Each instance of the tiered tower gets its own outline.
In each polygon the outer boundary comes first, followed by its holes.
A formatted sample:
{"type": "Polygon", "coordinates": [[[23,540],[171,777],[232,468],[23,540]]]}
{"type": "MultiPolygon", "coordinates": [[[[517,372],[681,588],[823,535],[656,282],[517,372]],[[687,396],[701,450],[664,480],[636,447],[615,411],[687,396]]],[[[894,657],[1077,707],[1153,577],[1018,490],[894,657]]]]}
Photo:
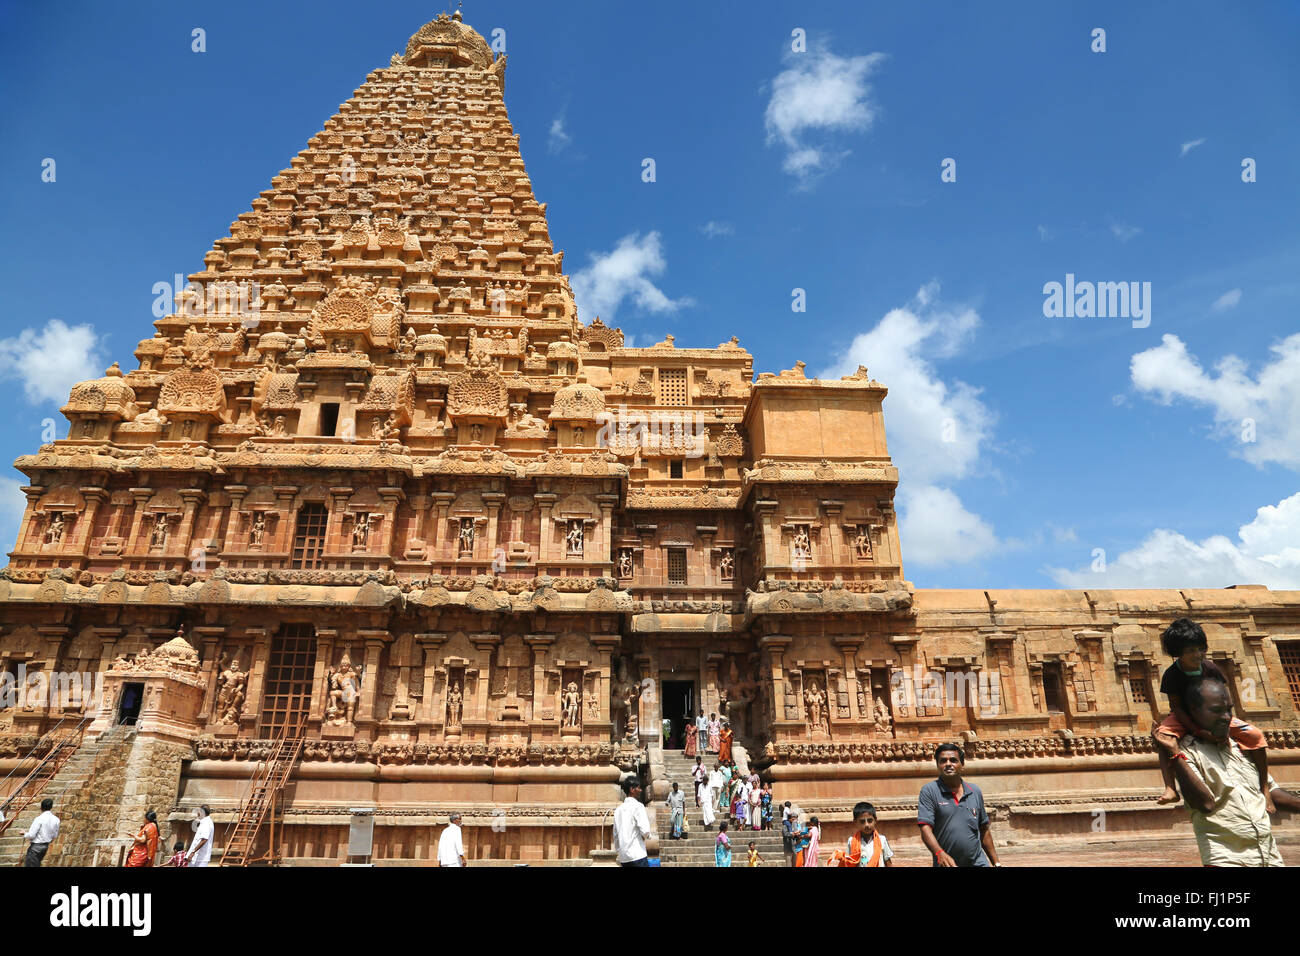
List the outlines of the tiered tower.
{"type": "MultiPolygon", "coordinates": [[[[680,746],[689,711],[725,714],[750,758],[807,806],[833,815],[867,792],[904,816],[934,739],[963,734],[974,752],[1073,766],[1081,754],[1120,752],[1142,767],[1145,710],[1130,675],[1154,673],[1160,614],[1104,596],[997,599],[984,592],[915,593],[904,579],[893,502],[898,476],[885,447],[881,386],[863,369],[838,381],[807,379],[802,365],[754,377],[751,357],[734,338],[713,348],[625,348],[620,330],[580,317],[503,104],[505,60],[455,14],[424,25],[384,70],[376,70],[232,226],[135,354],[140,367],[76,385],[65,408],[70,434],[16,463],[30,479],[20,537],[0,580],[0,667],[10,674],[124,673],[182,629],[201,659],[201,731],[177,784],[176,814],[202,801],[227,820],[255,761],[284,727],[306,726],[307,740],[286,822],[290,860],[339,859],[351,807],[377,807],[377,857],[427,858],[448,809],[465,812],[472,857],[574,859],[599,846],[620,773],[638,769],[663,786],[662,745],[680,746]],[[932,673],[1001,677],[1000,712],[925,697],[919,682],[932,673]],[[1074,751],[1072,726],[1102,741],[1074,751]]],[[[1240,679],[1261,679],[1277,726],[1297,726],[1277,650],[1235,598],[1222,611],[1240,679]]],[[[0,765],[31,748],[43,731],[88,703],[79,697],[0,710],[0,765]]],[[[120,710],[125,678],[111,682],[106,706],[120,710]]]]}

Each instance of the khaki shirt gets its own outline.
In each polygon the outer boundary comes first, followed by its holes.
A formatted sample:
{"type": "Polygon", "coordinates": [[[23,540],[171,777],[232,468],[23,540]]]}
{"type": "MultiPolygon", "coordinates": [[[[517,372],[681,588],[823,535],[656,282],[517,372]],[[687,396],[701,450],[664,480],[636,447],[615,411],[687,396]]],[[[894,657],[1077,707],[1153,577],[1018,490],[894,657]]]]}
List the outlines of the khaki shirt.
{"type": "MultiPolygon", "coordinates": [[[[1209,815],[1188,807],[1203,864],[1209,866],[1285,866],[1273,836],[1263,793],[1259,790],[1257,766],[1242,753],[1236,742],[1230,739],[1222,745],[1187,735],[1179,743],[1192,773],[1206,785],[1214,800],[1215,809],[1209,815]]],[[[1276,785],[1270,776],[1268,783],[1271,791],[1276,785]]]]}

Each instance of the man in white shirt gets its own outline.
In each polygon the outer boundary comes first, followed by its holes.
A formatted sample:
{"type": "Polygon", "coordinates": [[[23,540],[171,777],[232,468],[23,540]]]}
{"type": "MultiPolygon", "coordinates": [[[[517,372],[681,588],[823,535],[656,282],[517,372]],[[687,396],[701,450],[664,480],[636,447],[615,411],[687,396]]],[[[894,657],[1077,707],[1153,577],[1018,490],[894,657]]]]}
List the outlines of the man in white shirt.
{"type": "Polygon", "coordinates": [[[52,813],[53,799],[46,798],[41,801],[41,812],[35,819],[25,835],[29,845],[24,858],[24,867],[40,867],[51,842],[59,835],[60,819],[52,813]]]}
{"type": "Polygon", "coordinates": [[[186,855],[189,867],[207,867],[210,860],[214,835],[214,824],[210,817],[210,809],[207,805],[203,805],[196,811],[197,817],[197,826],[186,855]]]}
{"type": "Polygon", "coordinates": [[[460,825],[461,813],[455,812],[449,816],[449,823],[440,836],[438,848],[438,855],[439,865],[443,867],[462,867],[466,866],[463,844],[463,837],[460,825]]]}
{"type": "Polygon", "coordinates": [[[648,856],[645,846],[645,840],[651,833],[647,811],[641,798],[642,787],[639,779],[630,775],[620,783],[625,796],[624,800],[615,811],[613,817],[614,840],[619,864],[623,866],[648,867],[648,856]]]}

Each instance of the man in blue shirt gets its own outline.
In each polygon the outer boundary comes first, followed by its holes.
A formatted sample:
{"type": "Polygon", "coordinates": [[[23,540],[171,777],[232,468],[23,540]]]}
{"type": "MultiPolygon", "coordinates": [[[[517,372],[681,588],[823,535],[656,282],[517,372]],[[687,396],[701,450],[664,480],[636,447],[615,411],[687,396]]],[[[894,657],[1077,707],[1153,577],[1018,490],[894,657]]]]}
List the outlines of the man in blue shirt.
{"type": "Polygon", "coordinates": [[[993,841],[982,794],[978,787],[963,780],[964,755],[959,746],[953,743],[943,743],[935,750],[935,758],[939,773],[937,780],[927,783],[920,792],[918,803],[918,823],[923,841],[934,857],[934,867],[980,867],[1001,866],[993,841]]]}

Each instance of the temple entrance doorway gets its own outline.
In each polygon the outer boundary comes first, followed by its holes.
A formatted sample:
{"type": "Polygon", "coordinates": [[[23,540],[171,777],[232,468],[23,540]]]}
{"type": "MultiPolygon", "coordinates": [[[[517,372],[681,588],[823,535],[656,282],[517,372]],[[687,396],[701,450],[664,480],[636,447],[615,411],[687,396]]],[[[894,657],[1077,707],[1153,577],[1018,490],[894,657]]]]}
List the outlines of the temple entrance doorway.
{"type": "Polygon", "coordinates": [[[685,728],[689,720],[693,719],[695,712],[695,687],[693,681],[682,681],[668,680],[662,682],[663,694],[662,705],[663,727],[663,749],[682,750],[685,745],[685,728]]]}
{"type": "Polygon", "coordinates": [[[118,720],[118,724],[134,725],[138,721],[143,699],[144,685],[140,683],[128,683],[123,686],[120,701],[118,720]]]}

